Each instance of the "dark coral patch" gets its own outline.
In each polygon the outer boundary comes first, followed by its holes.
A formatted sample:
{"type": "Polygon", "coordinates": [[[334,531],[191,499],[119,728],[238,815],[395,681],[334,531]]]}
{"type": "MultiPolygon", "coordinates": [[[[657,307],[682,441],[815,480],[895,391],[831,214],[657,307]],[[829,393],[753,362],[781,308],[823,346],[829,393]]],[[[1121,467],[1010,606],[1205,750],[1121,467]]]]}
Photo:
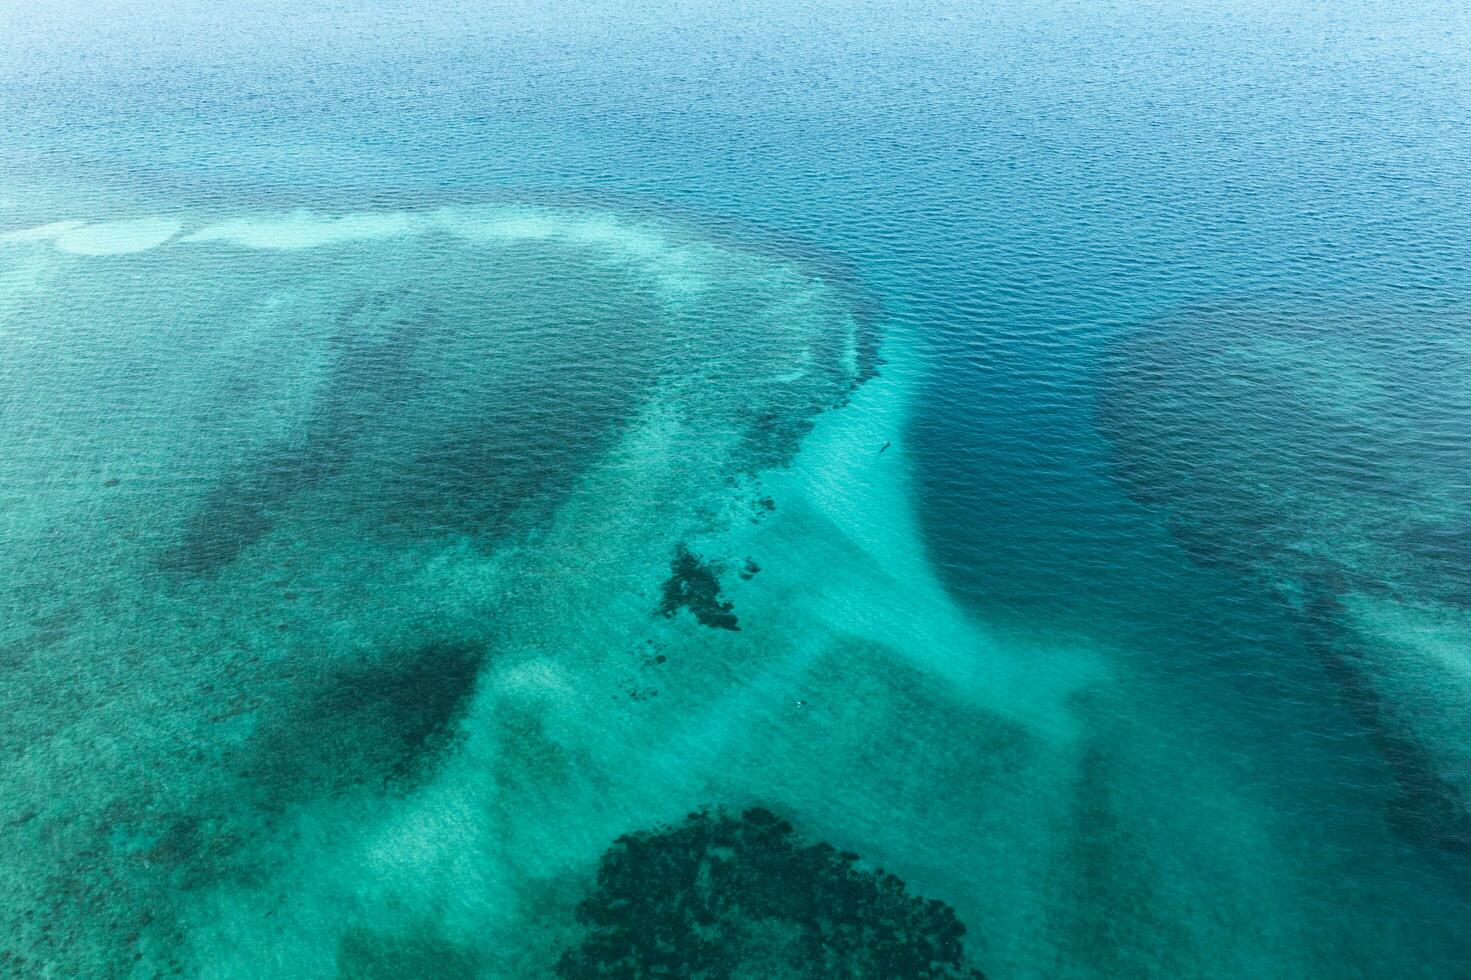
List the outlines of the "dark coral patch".
{"type": "Polygon", "coordinates": [[[801,839],[789,823],[764,808],[752,808],[735,817],[721,810],[693,812],[680,825],[624,835],[603,855],[594,889],[577,907],[577,920],[587,931],[582,943],[562,954],[556,973],[566,980],[594,977],[754,977],[983,978],[967,963],[962,940],[966,930],[948,904],[909,894],[899,877],[861,866],[858,855],[801,839]]]}
{"type": "Polygon", "coordinates": [[[267,794],[269,803],[278,806],[301,798],[341,792],[357,786],[397,788],[416,777],[453,741],[459,721],[469,704],[484,655],[484,647],[467,643],[439,643],[340,669],[329,676],[279,717],[267,721],[254,740],[252,761],[246,773],[267,794]]]}
{"type": "Polygon", "coordinates": [[[673,617],[680,608],[687,608],[703,626],[739,631],[738,620],[733,611],[733,603],[722,598],[718,566],[704,561],[681,543],[671,563],[671,574],[664,584],[660,611],[667,617],[673,617]]]}
{"type": "Polygon", "coordinates": [[[210,576],[235,560],[245,549],[272,531],[272,514],[295,495],[337,475],[352,460],[365,427],[422,383],[424,373],[415,366],[416,353],[433,322],[433,313],[405,289],[370,293],[340,312],[325,345],[330,355],[329,371],[296,442],[268,450],[213,487],[183,527],[179,540],[160,557],[160,567],[181,575],[210,576]]]}

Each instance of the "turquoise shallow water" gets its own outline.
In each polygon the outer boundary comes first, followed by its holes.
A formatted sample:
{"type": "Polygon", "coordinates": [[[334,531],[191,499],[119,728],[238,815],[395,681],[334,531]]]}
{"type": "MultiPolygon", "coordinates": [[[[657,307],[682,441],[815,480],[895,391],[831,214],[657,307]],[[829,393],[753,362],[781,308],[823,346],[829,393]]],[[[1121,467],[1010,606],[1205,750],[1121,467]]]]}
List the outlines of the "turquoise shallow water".
{"type": "Polygon", "coordinates": [[[263,0],[224,7],[56,4],[0,10],[0,738],[0,976],[417,977],[623,976],[1380,977],[1468,975],[1471,891],[1471,225],[1471,18],[1462,5],[999,4],[589,5],[566,11],[350,2],[306,11],[263,0]]]}

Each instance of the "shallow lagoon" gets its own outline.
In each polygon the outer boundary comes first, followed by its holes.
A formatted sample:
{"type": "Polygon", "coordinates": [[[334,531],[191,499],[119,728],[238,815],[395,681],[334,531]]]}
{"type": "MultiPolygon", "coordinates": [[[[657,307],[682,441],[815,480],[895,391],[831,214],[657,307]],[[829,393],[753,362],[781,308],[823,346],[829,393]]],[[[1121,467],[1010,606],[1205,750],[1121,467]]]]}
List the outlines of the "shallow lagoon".
{"type": "Polygon", "coordinates": [[[1450,976],[1466,963],[1465,598],[1465,251],[1453,217],[1467,148],[1442,121],[1465,112],[1464,11],[1441,10],[1440,26],[1363,6],[1228,18],[1189,7],[1156,17],[1032,4],[985,13],[933,5],[908,13],[906,40],[877,9],[767,10],[755,34],[707,10],[672,19],[609,7],[574,25],[533,13],[363,10],[285,28],[265,3],[223,20],[157,5],[119,23],[64,5],[12,15],[0,71],[12,125],[0,140],[0,565],[10,587],[0,599],[3,971],[22,976],[570,976],[654,955],[675,973],[1050,976],[1450,976]],[[856,944],[851,929],[879,918],[890,932],[856,944]],[[1113,87],[1120,51],[1135,60],[1132,85],[1113,87]]]}

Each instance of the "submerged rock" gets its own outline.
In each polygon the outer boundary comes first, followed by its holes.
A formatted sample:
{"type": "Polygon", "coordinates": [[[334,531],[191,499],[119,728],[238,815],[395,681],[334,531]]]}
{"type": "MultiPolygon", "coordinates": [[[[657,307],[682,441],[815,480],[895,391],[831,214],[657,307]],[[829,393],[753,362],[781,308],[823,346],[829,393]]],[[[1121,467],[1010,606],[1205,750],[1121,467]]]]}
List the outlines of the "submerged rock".
{"type": "Polygon", "coordinates": [[[673,617],[680,608],[688,608],[702,625],[735,631],[739,630],[738,619],[733,612],[733,603],[722,598],[717,565],[705,562],[681,543],[671,563],[671,575],[664,585],[660,611],[667,617],[673,617]]]}
{"type": "Polygon", "coordinates": [[[967,930],[946,903],[910,894],[897,876],[861,866],[858,855],[801,839],[787,821],[759,806],[734,817],[722,810],[693,812],[678,826],[636,832],[619,838],[601,859],[594,890],[578,905],[577,918],[587,931],[582,943],[561,956],[556,974],[566,980],[588,977],[770,977],[983,978],[966,960],[962,939],[967,930]]]}

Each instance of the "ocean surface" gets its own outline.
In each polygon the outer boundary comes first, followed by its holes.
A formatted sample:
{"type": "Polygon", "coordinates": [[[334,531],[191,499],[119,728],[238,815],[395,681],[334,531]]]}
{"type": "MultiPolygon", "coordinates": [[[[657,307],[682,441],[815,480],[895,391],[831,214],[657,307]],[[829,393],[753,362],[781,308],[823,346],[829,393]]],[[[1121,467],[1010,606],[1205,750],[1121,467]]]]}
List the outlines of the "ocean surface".
{"type": "Polygon", "coordinates": [[[495,4],[7,1],[0,21],[0,976],[112,978],[929,977],[1471,977],[1471,7],[1463,2],[836,2],[495,4]]]}

